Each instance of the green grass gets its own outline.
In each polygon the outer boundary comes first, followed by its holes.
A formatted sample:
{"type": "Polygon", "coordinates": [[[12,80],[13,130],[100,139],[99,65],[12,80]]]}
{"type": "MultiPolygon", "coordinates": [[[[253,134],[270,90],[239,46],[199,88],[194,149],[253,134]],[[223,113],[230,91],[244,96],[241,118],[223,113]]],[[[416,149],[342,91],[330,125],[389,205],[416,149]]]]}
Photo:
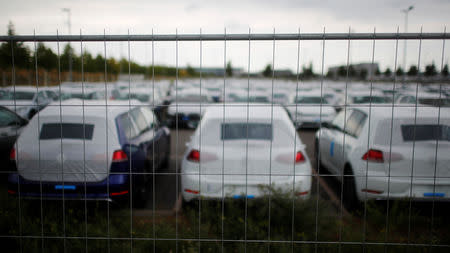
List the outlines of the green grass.
{"type": "Polygon", "coordinates": [[[259,199],[240,200],[225,199],[223,207],[221,201],[204,200],[196,201],[184,208],[178,217],[157,215],[154,217],[150,209],[132,216],[129,207],[110,207],[109,220],[107,202],[88,202],[86,207],[84,201],[65,201],[63,210],[63,201],[42,201],[42,208],[39,200],[21,200],[7,195],[5,190],[1,190],[0,197],[0,242],[4,247],[2,252],[35,252],[64,252],[83,252],[87,249],[91,252],[120,252],[163,252],[222,252],[222,247],[225,252],[266,252],[339,252],[381,252],[448,252],[450,248],[442,247],[395,245],[383,246],[384,242],[405,244],[409,243],[446,245],[450,243],[449,220],[445,206],[436,205],[432,230],[431,226],[431,204],[414,203],[409,210],[409,201],[393,201],[389,203],[389,213],[386,217],[387,206],[385,202],[367,202],[365,221],[363,209],[355,212],[349,217],[340,218],[340,211],[327,201],[313,197],[308,201],[293,200],[289,195],[274,191],[269,200],[269,196],[259,199]],[[363,245],[362,242],[380,243],[380,245],[369,244],[363,245]]]}

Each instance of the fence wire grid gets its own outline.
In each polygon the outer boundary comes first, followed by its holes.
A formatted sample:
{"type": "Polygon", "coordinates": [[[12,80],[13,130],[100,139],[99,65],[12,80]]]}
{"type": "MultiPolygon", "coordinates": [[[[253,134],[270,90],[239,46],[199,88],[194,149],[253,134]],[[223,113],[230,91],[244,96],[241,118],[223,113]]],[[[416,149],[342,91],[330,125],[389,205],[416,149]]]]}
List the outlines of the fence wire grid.
{"type": "Polygon", "coordinates": [[[447,76],[441,75],[431,81],[419,71],[424,68],[422,43],[428,41],[442,42],[438,71],[445,70],[447,33],[376,33],[327,33],[324,28],[323,33],[263,34],[226,34],[199,34],[99,35],[48,35],[0,36],[2,43],[31,43],[34,55],[32,86],[16,82],[17,73],[15,48],[11,46],[10,77],[0,92],[3,156],[1,204],[1,238],[5,252],[81,252],[96,251],[119,252],[197,252],[206,251],[235,252],[381,252],[449,252],[449,238],[450,152],[450,90],[447,76]],[[418,46],[416,63],[420,74],[412,80],[405,73],[384,79],[375,74],[377,43],[392,43],[395,53],[392,57],[393,73],[399,68],[399,42],[413,40],[418,46]],[[56,43],[58,62],[56,85],[43,85],[37,48],[39,42],[56,43]],[[175,76],[162,79],[155,74],[155,51],[158,43],[175,43],[175,76]],[[104,60],[101,82],[89,82],[84,60],[88,43],[101,43],[104,60]],[[354,79],[351,53],[353,41],[365,41],[371,43],[366,80],[354,79]],[[327,45],[335,41],[345,43],[345,65],[341,66],[342,77],[333,80],[325,71],[327,45]],[[295,43],[296,70],[288,78],[277,71],[277,42],[290,41],[295,43]],[[180,42],[198,42],[198,66],[194,77],[185,78],[179,65],[180,42]],[[151,57],[145,80],[136,80],[132,70],[132,43],[144,42],[150,47],[151,57]],[[126,42],[126,64],[119,72],[123,79],[113,80],[108,65],[108,44],[126,42]],[[301,75],[301,61],[309,49],[301,46],[307,41],[320,44],[320,53],[314,56],[320,63],[320,72],[312,80],[301,75]],[[71,42],[80,49],[80,73],[70,70],[70,82],[62,69],[60,45],[71,42]],[[253,72],[254,43],[270,43],[271,68],[265,78],[253,72]],[[248,62],[237,78],[228,72],[227,44],[240,41],[247,54],[240,56],[248,62]],[[204,65],[204,43],[223,43],[216,58],[222,66],[213,71],[204,65]]]}

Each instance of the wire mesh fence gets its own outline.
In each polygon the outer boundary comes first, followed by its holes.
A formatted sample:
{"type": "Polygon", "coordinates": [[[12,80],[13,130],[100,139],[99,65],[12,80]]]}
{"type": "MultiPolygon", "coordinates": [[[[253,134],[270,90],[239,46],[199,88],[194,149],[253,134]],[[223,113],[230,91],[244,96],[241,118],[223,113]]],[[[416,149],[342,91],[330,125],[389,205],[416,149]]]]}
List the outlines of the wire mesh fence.
{"type": "Polygon", "coordinates": [[[382,251],[447,252],[450,247],[449,221],[450,169],[448,155],[450,148],[450,90],[445,70],[447,33],[358,33],[278,34],[226,34],[221,34],[127,35],[56,35],[0,36],[0,41],[10,44],[11,56],[8,76],[3,78],[4,86],[0,92],[3,170],[0,238],[7,252],[41,251],[46,252],[98,251],[121,252],[269,251],[280,252],[377,252],[382,251]],[[403,40],[412,40],[419,74],[413,78],[405,73],[387,74],[382,79],[374,67],[381,58],[398,70],[399,44],[403,40]],[[37,53],[40,41],[51,44],[57,51],[57,68],[50,79],[42,78],[44,58],[37,53]],[[133,48],[143,46],[149,65],[143,78],[134,74],[133,48]],[[161,51],[161,58],[171,58],[174,76],[162,78],[157,75],[157,47],[170,49],[161,51]],[[16,66],[19,57],[17,43],[31,43],[34,61],[24,69],[16,66]],[[64,69],[62,45],[69,42],[78,47],[80,58],[74,58],[73,70],[64,69]],[[439,74],[432,77],[419,73],[424,67],[423,58],[439,60],[439,74]],[[340,55],[345,64],[325,74],[327,53],[340,55]],[[254,55],[266,54],[271,66],[262,74],[256,73],[254,55]],[[108,54],[116,54],[118,43],[126,43],[126,53],[116,70],[108,54]],[[306,75],[303,58],[311,58],[320,63],[319,74],[306,75]],[[295,73],[285,73],[276,70],[286,58],[286,53],[296,67],[295,73]],[[182,52],[199,64],[196,68],[181,68],[178,61],[182,52]],[[246,67],[236,70],[229,66],[229,54],[237,54],[246,67]],[[90,46],[100,52],[104,60],[91,65],[92,57],[85,53],[90,46]],[[366,57],[367,64],[359,66],[352,63],[352,50],[366,57]],[[319,50],[309,48],[307,43],[320,44],[319,50]],[[351,47],[359,42],[366,43],[361,49],[351,47]],[[285,41],[288,53],[279,48],[285,41]],[[430,57],[431,48],[440,52],[430,57]],[[378,55],[377,48],[389,48],[378,55]]]}

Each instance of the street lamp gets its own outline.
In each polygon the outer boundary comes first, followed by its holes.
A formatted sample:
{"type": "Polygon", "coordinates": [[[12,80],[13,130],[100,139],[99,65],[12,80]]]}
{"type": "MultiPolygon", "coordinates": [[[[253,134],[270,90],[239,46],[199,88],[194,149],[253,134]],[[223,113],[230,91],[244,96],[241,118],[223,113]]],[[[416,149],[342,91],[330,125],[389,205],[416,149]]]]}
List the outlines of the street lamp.
{"type": "MultiPolygon", "coordinates": [[[[403,76],[403,80],[405,80],[406,70],[406,63],[407,45],[407,41],[405,38],[404,43],[403,61],[403,72],[404,70],[403,76]]],[[[407,9],[403,9],[402,12],[405,13],[405,31],[403,32],[407,33],[408,23],[408,14],[412,9],[413,11],[414,6],[410,5],[407,9]]]]}
{"type": "MultiPolygon", "coordinates": [[[[63,8],[62,10],[63,12],[67,12],[68,16],[68,19],[66,24],[68,25],[68,34],[71,35],[71,12],[70,8],[63,8]]],[[[71,83],[72,79],[72,59],[71,50],[70,41],[68,42],[69,48],[69,80],[71,83]]]]}

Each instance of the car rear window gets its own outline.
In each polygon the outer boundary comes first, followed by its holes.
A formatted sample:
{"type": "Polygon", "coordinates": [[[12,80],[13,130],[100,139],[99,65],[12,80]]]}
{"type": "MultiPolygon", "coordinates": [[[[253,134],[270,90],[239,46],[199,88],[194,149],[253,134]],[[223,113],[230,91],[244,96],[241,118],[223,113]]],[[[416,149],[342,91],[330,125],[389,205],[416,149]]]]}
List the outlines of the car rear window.
{"type": "Polygon", "coordinates": [[[256,140],[272,140],[272,124],[252,123],[226,123],[222,124],[221,131],[221,139],[224,140],[251,139],[256,140]]]}
{"type": "Polygon", "coordinates": [[[93,136],[94,128],[94,124],[87,124],[65,123],[44,123],[41,130],[40,135],[40,140],[63,139],[71,139],[88,140],[92,140],[93,136]]]}
{"type": "Polygon", "coordinates": [[[355,104],[372,103],[387,103],[392,102],[391,98],[387,97],[377,96],[357,96],[359,97],[354,97],[354,102],[355,104]]]}
{"type": "Polygon", "coordinates": [[[295,101],[295,103],[302,104],[328,104],[328,100],[327,102],[326,98],[310,96],[307,96],[303,97],[298,97],[295,101]]]}
{"type": "Polygon", "coordinates": [[[402,136],[404,141],[424,141],[435,140],[450,141],[450,126],[444,125],[401,125],[402,136]]]}

